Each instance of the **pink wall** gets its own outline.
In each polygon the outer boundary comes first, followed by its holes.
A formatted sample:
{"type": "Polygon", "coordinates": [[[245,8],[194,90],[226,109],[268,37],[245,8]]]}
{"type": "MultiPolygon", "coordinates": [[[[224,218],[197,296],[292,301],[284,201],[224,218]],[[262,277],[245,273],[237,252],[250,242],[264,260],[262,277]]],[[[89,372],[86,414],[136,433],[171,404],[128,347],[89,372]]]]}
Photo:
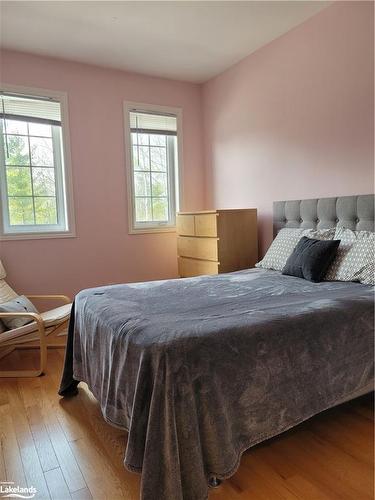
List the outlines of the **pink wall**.
{"type": "Polygon", "coordinates": [[[12,52],[2,52],[1,71],[2,81],[11,84],[67,91],[69,102],[70,134],[77,238],[12,241],[0,242],[0,254],[8,273],[8,281],[18,292],[62,292],[72,294],[83,288],[114,282],[140,281],[176,276],[176,234],[128,235],[127,220],[127,196],[124,151],[123,101],[126,100],[179,107],[183,109],[184,209],[201,209],[204,201],[204,174],[202,165],[201,106],[200,87],[196,85],[143,76],[86,65],[12,52]]]}
{"type": "Polygon", "coordinates": [[[261,250],[265,251],[272,238],[272,200],[359,194],[373,192],[374,145],[373,124],[374,115],[373,96],[374,91],[373,60],[374,52],[373,25],[373,2],[337,2],[296,28],[252,54],[238,64],[206,83],[203,88],[207,205],[219,208],[258,207],[261,250]]]}
{"type": "Polygon", "coordinates": [[[338,2],[253,54],[202,86],[143,76],[70,62],[12,52],[2,53],[2,79],[5,83],[67,91],[69,100],[70,132],[77,234],[76,238],[0,242],[0,254],[7,268],[10,282],[17,290],[25,292],[63,292],[71,294],[83,288],[107,283],[146,280],[176,276],[176,240],[174,234],[128,235],[122,104],[126,100],[182,107],[184,140],[184,209],[258,207],[261,251],[272,241],[272,200],[373,192],[373,2],[338,2]]]}

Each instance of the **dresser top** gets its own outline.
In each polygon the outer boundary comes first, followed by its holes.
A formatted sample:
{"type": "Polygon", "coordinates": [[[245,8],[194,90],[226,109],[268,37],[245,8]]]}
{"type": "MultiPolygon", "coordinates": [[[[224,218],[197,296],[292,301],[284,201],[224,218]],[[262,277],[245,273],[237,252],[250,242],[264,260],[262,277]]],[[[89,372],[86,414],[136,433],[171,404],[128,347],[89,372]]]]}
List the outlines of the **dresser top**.
{"type": "Polygon", "coordinates": [[[226,213],[234,212],[255,211],[258,209],[254,208],[247,208],[245,209],[223,209],[203,210],[199,211],[199,210],[196,211],[178,212],[178,215],[188,215],[207,214],[216,214],[225,212],[226,213]]]}

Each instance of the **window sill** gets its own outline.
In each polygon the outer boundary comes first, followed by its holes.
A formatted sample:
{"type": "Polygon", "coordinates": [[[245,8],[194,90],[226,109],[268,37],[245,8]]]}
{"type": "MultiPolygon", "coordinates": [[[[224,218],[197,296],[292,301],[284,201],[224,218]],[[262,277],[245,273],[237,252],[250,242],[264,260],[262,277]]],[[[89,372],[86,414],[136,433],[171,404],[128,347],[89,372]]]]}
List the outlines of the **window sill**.
{"type": "Polygon", "coordinates": [[[176,227],[174,226],[169,226],[167,227],[144,228],[133,228],[128,231],[129,236],[130,235],[144,234],[157,233],[175,233],[176,231],[176,227]]]}
{"type": "Polygon", "coordinates": [[[0,235],[0,241],[21,240],[27,240],[50,239],[71,238],[75,238],[76,236],[75,232],[69,231],[70,232],[66,232],[32,233],[17,233],[13,234],[9,233],[0,235]]]}

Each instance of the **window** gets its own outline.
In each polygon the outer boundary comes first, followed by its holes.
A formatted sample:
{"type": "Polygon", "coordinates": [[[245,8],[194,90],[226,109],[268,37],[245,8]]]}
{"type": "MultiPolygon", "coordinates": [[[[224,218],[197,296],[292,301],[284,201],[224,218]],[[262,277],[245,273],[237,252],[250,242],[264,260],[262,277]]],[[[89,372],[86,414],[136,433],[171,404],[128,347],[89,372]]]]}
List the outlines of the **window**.
{"type": "Polygon", "coordinates": [[[0,97],[0,179],[2,214],[2,239],[72,235],[72,211],[71,200],[67,189],[69,178],[66,166],[66,156],[64,148],[62,116],[62,96],[32,95],[1,90],[0,97]]]}
{"type": "Polygon", "coordinates": [[[180,110],[161,107],[125,104],[126,142],[129,146],[127,153],[130,191],[129,195],[129,213],[130,233],[160,231],[170,231],[174,229],[179,200],[179,178],[178,174],[179,154],[179,143],[178,136],[180,117],[180,110]]]}

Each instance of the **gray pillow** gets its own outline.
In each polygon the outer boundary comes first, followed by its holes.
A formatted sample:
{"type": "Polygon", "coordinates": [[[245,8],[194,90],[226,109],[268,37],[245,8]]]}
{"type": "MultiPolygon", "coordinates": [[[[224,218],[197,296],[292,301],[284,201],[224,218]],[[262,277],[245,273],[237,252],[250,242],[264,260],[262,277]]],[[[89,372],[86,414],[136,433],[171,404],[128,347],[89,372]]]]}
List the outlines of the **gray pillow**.
{"type": "Polygon", "coordinates": [[[257,267],[280,271],[284,268],[289,257],[302,237],[305,236],[312,239],[325,240],[332,240],[335,233],[335,228],[323,229],[285,228],[281,229],[272,243],[263,259],[254,266],[257,267]]]}
{"type": "Polygon", "coordinates": [[[364,284],[368,284],[375,285],[374,267],[375,251],[375,233],[368,231],[354,231],[350,229],[340,227],[336,229],[335,238],[341,240],[336,257],[328,270],[324,280],[329,281],[358,281],[364,284]]]}
{"type": "MultiPolygon", "coordinates": [[[[38,312],[34,305],[24,296],[18,296],[10,301],[0,304],[0,312],[29,312],[38,313],[38,312]]],[[[7,329],[13,329],[21,327],[33,321],[30,317],[16,317],[12,318],[10,317],[8,318],[1,318],[1,320],[4,324],[7,329]]]]}

